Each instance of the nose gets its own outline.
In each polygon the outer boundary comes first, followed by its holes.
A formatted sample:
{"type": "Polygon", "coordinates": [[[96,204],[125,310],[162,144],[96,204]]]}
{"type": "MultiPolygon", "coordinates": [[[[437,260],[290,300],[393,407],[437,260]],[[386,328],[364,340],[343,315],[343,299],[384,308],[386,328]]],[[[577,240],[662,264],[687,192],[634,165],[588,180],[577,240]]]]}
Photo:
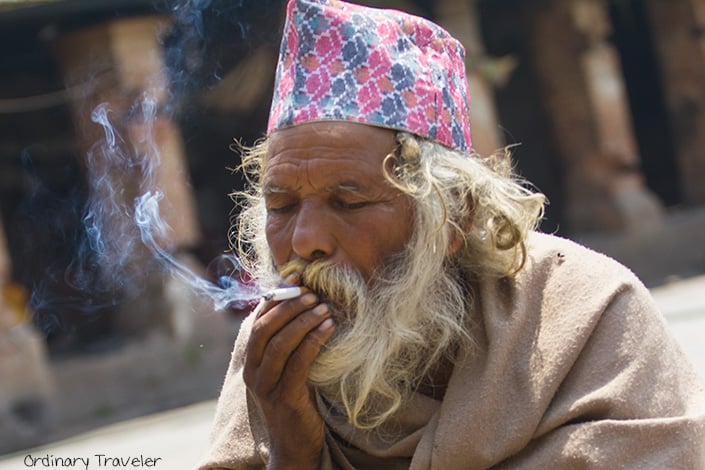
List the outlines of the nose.
{"type": "Polygon", "coordinates": [[[321,204],[317,204],[313,202],[306,201],[302,203],[297,213],[292,236],[292,250],[299,257],[307,261],[313,261],[332,257],[335,251],[334,221],[321,204]]]}

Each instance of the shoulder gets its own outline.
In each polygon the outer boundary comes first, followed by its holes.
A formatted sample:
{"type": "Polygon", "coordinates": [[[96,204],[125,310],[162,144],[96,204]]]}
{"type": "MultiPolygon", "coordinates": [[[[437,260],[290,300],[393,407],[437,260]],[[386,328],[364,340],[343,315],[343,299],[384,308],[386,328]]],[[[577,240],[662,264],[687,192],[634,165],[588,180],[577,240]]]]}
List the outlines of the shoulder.
{"type": "Polygon", "coordinates": [[[607,315],[617,321],[632,323],[661,323],[663,320],[650,293],[639,279],[627,268],[615,260],[564,238],[540,233],[531,233],[526,242],[527,253],[526,262],[522,269],[512,277],[501,279],[484,279],[480,284],[478,296],[487,328],[499,327],[506,329],[508,325],[522,325],[522,330],[547,338],[552,345],[560,338],[564,338],[574,347],[578,347],[588,338],[607,315]]]}
{"type": "Polygon", "coordinates": [[[649,291],[630,270],[615,260],[569,240],[548,234],[531,233],[526,242],[526,262],[520,271],[511,277],[498,279],[484,278],[479,284],[476,299],[487,336],[502,338],[512,334],[521,335],[528,350],[539,350],[547,356],[562,356],[555,361],[569,363],[578,354],[599,325],[608,317],[624,326],[664,322],[649,291]]]}
{"type": "MultiPolygon", "coordinates": [[[[535,327],[536,343],[547,354],[560,343],[559,350],[573,361],[580,357],[600,357],[606,351],[620,351],[622,367],[642,354],[644,349],[654,348],[666,355],[665,351],[673,351],[673,364],[677,363],[677,345],[669,332],[665,320],[649,291],[633,272],[616,260],[566,239],[545,234],[533,233],[528,241],[527,265],[511,282],[516,290],[519,301],[515,310],[517,317],[527,315],[526,323],[535,327]]],[[[616,356],[607,354],[613,361],[616,356]]]]}
{"type": "Polygon", "coordinates": [[[597,301],[607,302],[617,294],[628,292],[635,295],[650,298],[648,290],[632,271],[614,259],[570,240],[553,235],[532,232],[527,239],[527,261],[523,269],[517,274],[515,281],[520,288],[547,290],[549,297],[557,300],[563,297],[563,301],[569,301],[574,304],[583,301],[590,303],[597,301]]]}
{"type": "Polygon", "coordinates": [[[632,282],[640,282],[634,274],[626,267],[614,259],[568,239],[553,235],[536,232],[531,232],[526,241],[528,262],[527,267],[528,271],[535,270],[550,269],[555,266],[561,267],[559,270],[555,270],[555,274],[580,272],[590,279],[594,278],[592,274],[601,276],[607,274],[620,276],[624,280],[632,282]]]}

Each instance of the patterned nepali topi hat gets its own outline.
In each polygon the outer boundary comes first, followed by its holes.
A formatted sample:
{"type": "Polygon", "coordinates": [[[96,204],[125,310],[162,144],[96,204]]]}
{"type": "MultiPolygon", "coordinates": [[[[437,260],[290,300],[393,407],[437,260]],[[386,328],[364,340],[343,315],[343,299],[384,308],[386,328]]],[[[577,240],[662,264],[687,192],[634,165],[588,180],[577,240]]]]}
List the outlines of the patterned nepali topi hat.
{"type": "Polygon", "coordinates": [[[472,151],[468,114],[469,98],[465,73],[464,47],[446,31],[428,20],[395,10],[384,10],[351,4],[338,0],[290,0],[281,45],[273,99],[268,126],[268,133],[284,127],[320,120],[345,120],[411,132],[468,154],[472,151]]]}

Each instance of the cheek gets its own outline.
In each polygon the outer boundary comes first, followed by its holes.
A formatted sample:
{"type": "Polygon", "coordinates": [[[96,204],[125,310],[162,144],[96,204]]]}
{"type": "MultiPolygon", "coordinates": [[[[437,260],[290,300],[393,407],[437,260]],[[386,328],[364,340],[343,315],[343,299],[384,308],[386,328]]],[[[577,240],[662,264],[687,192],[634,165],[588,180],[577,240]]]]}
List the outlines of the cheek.
{"type": "Polygon", "coordinates": [[[413,228],[415,217],[411,202],[406,198],[392,208],[393,214],[390,218],[392,221],[387,223],[387,227],[385,233],[388,239],[388,243],[393,251],[397,252],[405,248],[413,233],[413,228]]]}
{"type": "Polygon", "coordinates": [[[366,218],[365,223],[357,230],[355,235],[349,236],[347,242],[358,249],[352,254],[357,256],[358,263],[367,273],[378,267],[379,263],[391,256],[404,250],[410,239],[413,231],[412,223],[413,215],[405,204],[392,208],[387,208],[371,217],[366,218]]]}
{"type": "Polygon", "coordinates": [[[291,238],[288,234],[285,224],[280,221],[272,220],[268,217],[265,227],[266,240],[271,252],[274,261],[277,266],[280,266],[287,263],[291,246],[291,238]]]}

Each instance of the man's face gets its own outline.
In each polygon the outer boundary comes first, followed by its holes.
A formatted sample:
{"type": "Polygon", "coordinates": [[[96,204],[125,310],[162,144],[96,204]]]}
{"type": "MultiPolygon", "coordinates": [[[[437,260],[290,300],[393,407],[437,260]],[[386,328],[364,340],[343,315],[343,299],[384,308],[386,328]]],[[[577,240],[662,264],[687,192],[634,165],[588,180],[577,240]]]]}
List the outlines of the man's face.
{"type": "Polygon", "coordinates": [[[366,125],[346,122],[314,122],[277,131],[270,136],[268,159],[262,179],[267,212],[266,235],[277,269],[294,260],[310,261],[323,260],[356,269],[368,281],[379,263],[402,250],[411,237],[413,221],[411,200],[389,184],[383,175],[383,160],[393,149],[395,145],[394,131],[366,125]]]}

